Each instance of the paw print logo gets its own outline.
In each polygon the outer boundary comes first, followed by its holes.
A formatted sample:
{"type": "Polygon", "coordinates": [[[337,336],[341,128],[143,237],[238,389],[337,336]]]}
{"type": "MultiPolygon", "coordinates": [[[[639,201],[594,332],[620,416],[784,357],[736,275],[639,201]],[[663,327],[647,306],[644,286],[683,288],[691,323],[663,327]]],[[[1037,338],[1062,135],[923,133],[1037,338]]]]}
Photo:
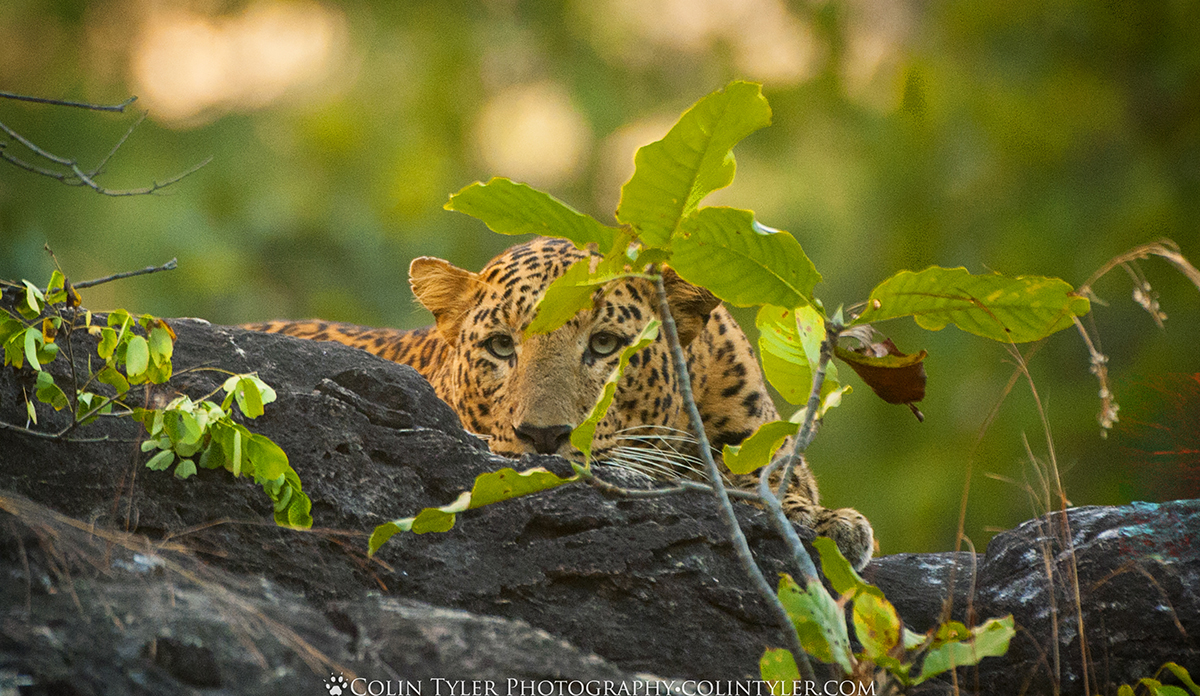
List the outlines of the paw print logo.
{"type": "Polygon", "coordinates": [[[329,678],[324,681],[326,690],[330,696],[341,696],[348,693],[348,684],[341,674],[335,676],[331,674],[329,678]]]}

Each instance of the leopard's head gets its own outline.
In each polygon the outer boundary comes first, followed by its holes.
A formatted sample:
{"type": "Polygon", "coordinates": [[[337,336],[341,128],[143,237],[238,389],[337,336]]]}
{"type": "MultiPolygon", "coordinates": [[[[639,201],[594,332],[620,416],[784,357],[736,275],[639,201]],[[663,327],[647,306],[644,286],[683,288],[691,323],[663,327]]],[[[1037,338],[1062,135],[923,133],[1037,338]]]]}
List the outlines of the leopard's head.
{"type": "MultiPolygon", "coordinates": [[[[436,258],[422,257],[411,262],[410,281],[416,298],[435,315],[436,329],[449,347],[448,358],[433,379],[435,390],[460,413],[466,428],[488,438],[492,451],[511,457],[530,452],[561,455],[579,461],[582,455],[571,446],[568,434],[588,415],[623,351],[650,320],[661,318],[653,282],[639,277],[613,280],[593,295],[594,309],[582,311],[557,330],[545,335],[526,335],[525,330],[533,318],[537,302],[551,282],[588,253],[561,239],[537,239],[507,250],[475,274],[436,258]]],[[[637,430],[652,426],[664,432],[687,429],[687,416],[680,397],[678,380],[663,334],[657,340],[633,356],[618,386],[612,407],[596,429],[592,454],[600,460],[637,430]]],[[[668,301],[684,346],[700,333],[719,300],[710,293],[690,285],[668,270],[664,275],[668,301]]]]}

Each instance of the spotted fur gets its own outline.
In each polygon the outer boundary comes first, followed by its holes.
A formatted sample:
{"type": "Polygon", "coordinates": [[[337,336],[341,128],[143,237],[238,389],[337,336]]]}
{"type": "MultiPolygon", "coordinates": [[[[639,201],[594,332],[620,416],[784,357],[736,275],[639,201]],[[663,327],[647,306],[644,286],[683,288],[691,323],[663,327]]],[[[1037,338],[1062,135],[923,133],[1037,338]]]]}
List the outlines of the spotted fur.
{"type": "MultiPolygon", "coordinates": [[[[456,411],[467,429],[486,438],[495,453],[516,457],[531,451],[580,458],[567,439],[571,429],[586,417],[621,353],[649,320],[660,317],[654,284],[643,278],[615,279],[593,295],[594,309],[583,311],[551,334],[524,336],[523,330],[533,318],[535,305],[547,286],[587,253],[560,239],[537,239],[508,249],[476,275],[429,256],[414,260],[409,271],[415,297],[434,314],[436,326],[410,331],[315,321],[279,321],[245,326],[252,329],[346,344],[416,368],[456,411]]],[[[738,445],[762,423],[779,418],[750,345],[737,323],[714,295],[690,285],[668,270],[665,277],[668,300],[685,350],[695,398],[710,442],[718,456],[723,444],[738,445]]],[[[592,456],[601,461],[609,459],[662,476],[696,475],[694,438],[688,437],[688,418],[665,339],[662,334],[653,344],[632,356],[609,412],[596,429],[592,456]]],[[[835,540],[856,567],[864,566],[872,554],[873,538],[868,520],[852,509],[829,510],[820,506],[813,473],[804,465],[783,502],[790,517],[835,540]]],[[[730,476],[737,487],[752,487],[756,477],[730,476]]]]}

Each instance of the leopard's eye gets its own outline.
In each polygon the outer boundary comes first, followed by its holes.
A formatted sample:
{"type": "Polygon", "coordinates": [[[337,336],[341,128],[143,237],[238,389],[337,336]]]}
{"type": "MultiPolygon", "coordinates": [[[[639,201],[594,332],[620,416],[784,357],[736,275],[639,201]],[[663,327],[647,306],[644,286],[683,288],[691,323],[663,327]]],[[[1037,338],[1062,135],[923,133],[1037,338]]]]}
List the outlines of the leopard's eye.
{"type": "Polygon", "coordinates": [[[602,357],[610,355],[616,351],[621,345],[621,339],[614,334],[607,332],[599,332],[591,336],[589,343],[589,350],[594,354],[602,357]]]}
{"type": "Polygon", "coordinates": [[[511,357],[515,354],[515,345],[512,337],[506,334],[498,334],[488,338],[484,343],[484,347],[493,355],[502,359],[507,359],[511,357]]]}

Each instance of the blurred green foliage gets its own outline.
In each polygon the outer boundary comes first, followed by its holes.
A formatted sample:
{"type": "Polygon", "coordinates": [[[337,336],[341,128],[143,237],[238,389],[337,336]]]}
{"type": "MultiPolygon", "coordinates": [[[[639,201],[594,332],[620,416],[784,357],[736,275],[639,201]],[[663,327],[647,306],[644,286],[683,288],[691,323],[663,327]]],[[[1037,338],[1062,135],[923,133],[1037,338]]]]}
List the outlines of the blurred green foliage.
{"type": "MultiPolygon", "coordinates": [[[[270,2],[110,0],[0,0],[0,90],[111,104],[137,93],[150,116],[112,160],[100,182],[111,188],[146,187],[213,155],[208,167],[156,195],[116,200],[0,164],[0,278],[48,278],[47,243],[76,281],[180,258],[180,270],[88,289],[83,302],[95,310],[119,306],[163,316],[199,316],[218,323],[311,317],[411,328],[429,322],[407,291],[406,264],[417,255],[435,255],[475,270],[512,241],[441,207],[449,193],[496,174],[526,180],[608,224],[637,146],[658,138],[689,103],[736,78],[764,81],[775,123],[738,146],[738,179],[710,201],[752,208],[763,223],[793,232],[825,277],[821,297],[851,304],[896,270],[936,265],[1059,276],[1077,286],[1107,259],[1138,243],[1171,236],[1193,260],[1200,258],[1200,5],[1193,1],[919,3],[621,0],[434,2],[375,0],[270,2]]],[[[810,451],[827,505],[859,507],[874,523],[884,553],[952,548],[968,460],[974,463],[965,529],[976,545],[1038,511],[1020,485],[1035,480],[1021,437],[1042,457],[1046,443],[1027,385],[1018,384],[981,440],[979,435],[1013,371],[1004,348],[951,329],[928,335],[905,321],[882,325],[904,352],[930,351],[926,424],[863,393],[851,395],[829,419],[810,451]]],[[[1200,462],[1152,453],[1197,447],[1197,391],[1171,374],[1200,372],[1200,294],[1163,262],[1142,264],[1169,314],[1165,333],[1128,300],[1129,284],[1119,269],[1096,286],[1110,306],[1095,306],[1094,317],[1119,394],[1130,394],[1114,437],[1101,441],[1094,416],[1099,406],[1083,346],[1069,331],[1050,338],[1030,364],[1049,415],[1067,493],[1077,505],[1196,494],[1200,462]],[[1165,434],[1122,430],[1138,422],[1172,424],[1165,434]]],[[[55,154],[95,165],[136,117],[0,100],[0,121],[55,154]]],[[[8,152],[33,159],[10,141],[8,152]]]]}

